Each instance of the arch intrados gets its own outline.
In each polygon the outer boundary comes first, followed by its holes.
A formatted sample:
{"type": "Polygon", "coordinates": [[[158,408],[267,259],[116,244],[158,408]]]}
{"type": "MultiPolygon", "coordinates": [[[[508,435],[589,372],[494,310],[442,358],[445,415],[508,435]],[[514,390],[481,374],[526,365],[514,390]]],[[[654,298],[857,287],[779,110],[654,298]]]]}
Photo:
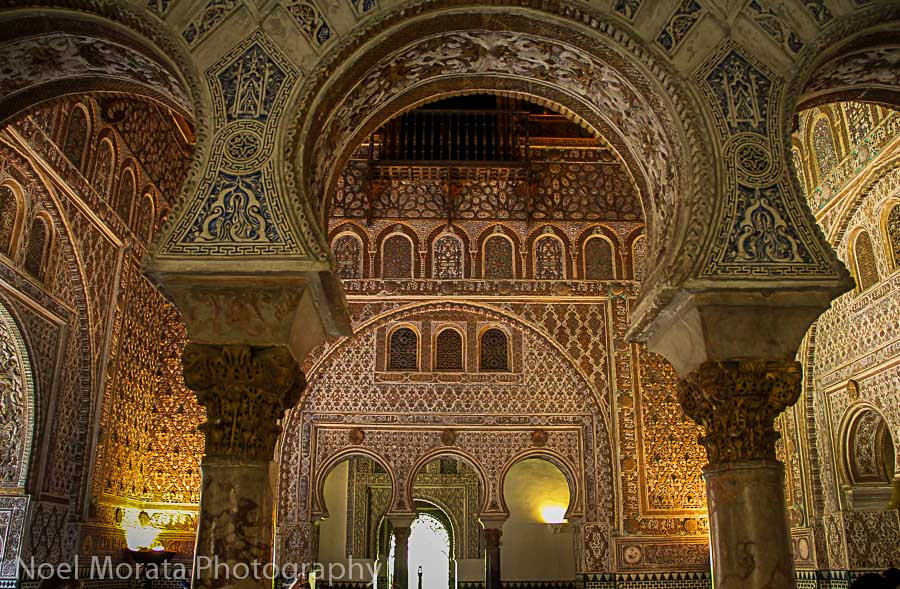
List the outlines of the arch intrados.
{"type": "Polygon", "coordinates": [[[849,58],[869,51],[888,49],[900,55],[900,36],[897,32],[900,23],[897,19],[900,15],[900,9],[880,7],[877,13],[869,15],[869,19],[878,24],[863,33],[836,43],[822,43],[824,49],[812,59],[809,67],[803,67],[798,70],[804,76],[795,108],[795,112],[835,102],[854,101],[875,104],[892,108],[900,108],[900,87],[871,83],[867,83],[822,89],[820,79],[824,70],[849,58]]]}
{"type": "Polygon", "coordinates": [[[463,461],[478,475],[481,495],[480,511],[487,511],[490,494],[488,486],[488,477],[484,469],[474,456],[458,448],[452,447],[441,447],[429,451],[417,458],[410,469],[406,483],[406,505],[414,506],[414,494],[413,489],[416,477],[421,469],[431,461],[442,458],[455,458],[463,461]]]}
{"type": "Polygon", "coordinates": [[[497,494],[502,512],[509,513],[504,494],[505,484],[508,473],[516,464],[529,459],[538,459],[546,461],[556,467],[566,479],[570,494],[569,501],[565,515],[566,520],[583,515],[582,496],[582,490],[578,484],[577,470],[564,457],[549,449],[543,448],[531,448],[511,457],[504,466],[499,476],[497,494]]]}
{"type": "MultiPolygon", "coordinates": [[[[566,117],[570,121],[589,132],[611,150],[623,163],[631,181],[637,188],[643,218],[648,219],[646,212],[650,205],[648,182],[639,159],[632,155],[617,129],[610,123],[602,119],[601,113],[590,113],[590,106],[583,104],[580,100],[538,80],[521,81],[494,75],[468,75],[443,77],[425,82],[398,94],[369,115],[366,121],[351,137],[336,159],[330,164],[323,183],[327,188],[318,193],[313,173],[310,178],[310,194],[333,195],[340,176],[360,144],[390,120],[424,105],[457,96],[483,94],[517,98],[545,108],[566,117]],[[446,90],[442,88],[455,79],[464,80],[466,84],[476,86],[466,90],[446,90]]],[[[331,201],[326,197],[319,201],[323,224],[328,222],[331,201]]]]}
{"type": "MultiPolygon", "coordinates": [[[[323,177],[343,169],[347,154],[341,152],[354,149],[364,137],[404,107],[396,103],[386,115],[373,115],[379,108],[366,108],[369,124],[351,140],[334,136],[323,130],[339,105],[377,64],[411,48],[414,44],[439,34],[472,32],[499,33],[508,32],[548,39],[567,39],[564,45],[614,72],[628,88],[624,92],[644,106],[643,114],[656,125],[662,139],[653,141],[652,156],[660,162],[647,177],[671,201],[675,185],[690,182],[690,169],[704,164],[700,154],[704,145],[696,137],[706,132],[694,119],[690,99],[685,99],[668,65],[642,49],[638,41],[606,19],[592,17],[590,9],[580,8],[576,11],[550,3],[537,15],[533,9],[520,6],[480,6],[463,0],[454,9],[428,4],[418,7],[415,14],[400,10],[387,14],[379,21],[377,34],[356,36],[334,53],[329,62],[304,90],[297,104],[296,122],[287,142],[288,159],[294,166],[293,180],[299,180],[312,198],[321,199],[332,182],[323,177]],[[320,137],[316,146],[303,144],[303,137],[320,137]],[[663,143],[670,148],[670,158],[660,158],[663,143]],[[683,124],[687,136],[687,150],[679,130],[683,124]],[[316,153],[327,159],[315,164],[316,153]]],[[[595,131],[608,138],[615,134],[603,120],[609,109],[578,104],[573,93],[539,87],[542,83],[532,77],[514,84],[512,78],[505,78],[506,84],[481,85],[476,91],[519,91],[561,104],[586,120],[595,131]]],[[[633,141],[638,157],[620,151],[630,170],[640,171],[650,148],[646,140],[633,141]]],[[[421,81],[411,90],[417,95],[407,99],[407,103],[415,103],[448,91],[425,88],[421,81]]],[[[639,125],[634,106],[629,105],[628,111],[612,114],[617,123],[639,125]]],[[[467,87],[477,86],[475,71],[465,75],[467,87]]],[[[636,175],[642,194],[648,194],[640,174],[636,175]]],[[[596,97],[592,91],[583,94],[596,97]]]]}
{"type": "Polygon", "coordinates": [[[33,369],[30,343],[26,338],[26,332],[20,326],[18,318],[13,314],[13,309],[4,296],[0,296],[0,321],[7,325],[15,342],[15,351],[22,369],[22,379],[24,387],[24,407],[25,413],[22,425],[24,432],[23,446],[21,452],[21,462],[19,466],[19,475],[15,486],[24,490],[29,483],[28,478],[32,465],[32,450],[36,432],[33,424],[36,412],[36,380],[33,369]]]}
{"type": "Polygon", "coordinates": [[[329,512],[325,501],[324,488],[326,481],[335,468],[343,462],[355,458],[369,458],[376,462],[388,473],[391,483],[391,501],[389,505],[394,505],[397,498],[397,478],[395,472],[388,466],[388,462],[378,452],[366,448],[354,447],[339,451],[332,455],[316,469],[315,483],[312,487],[316,493],[312,500],[312,514],[324,518],[329,517],[329,512]]]}
{"type": "Polygon", "coordinates": [[[134,35],[126,34],[117,23],[72,18],[70,14],[48,16],[44,10],[41,16],[23,15],[19,12],[5,16],[0,13],[0,22],[7,34],[0,38],[0,56],[4,49],[14,50],[14,44],[33,35],[64,35],[72,38],[89,37],[97,43],[111,47],[117,45],[134,54],[139,54],[172,78],[173,86],[169,92],[161,90],[159,84],[139,79],[136,75],[129,78],[123,75],[116,76],[87,69],[77,74],[46,79],[8,93],[0,99],[0,125],[42,104],[62,97],[98,93],[118,93],[145,98],[173,110],[186,119],[193,121],[195,106],[192,101],[188,85],[177,67],[163,53],[152,51],[134,35]]]}

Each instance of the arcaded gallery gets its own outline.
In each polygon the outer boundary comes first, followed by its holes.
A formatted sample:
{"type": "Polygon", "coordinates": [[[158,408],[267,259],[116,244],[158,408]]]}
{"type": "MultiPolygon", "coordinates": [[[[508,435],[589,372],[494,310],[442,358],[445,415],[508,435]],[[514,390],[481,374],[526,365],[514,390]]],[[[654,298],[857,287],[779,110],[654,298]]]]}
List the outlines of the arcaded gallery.
{"type": "Polygon", "coordinates": [[[896,589],[900,582],[900,0],[10,0],[0,3],[0,589],[896,589]]]}

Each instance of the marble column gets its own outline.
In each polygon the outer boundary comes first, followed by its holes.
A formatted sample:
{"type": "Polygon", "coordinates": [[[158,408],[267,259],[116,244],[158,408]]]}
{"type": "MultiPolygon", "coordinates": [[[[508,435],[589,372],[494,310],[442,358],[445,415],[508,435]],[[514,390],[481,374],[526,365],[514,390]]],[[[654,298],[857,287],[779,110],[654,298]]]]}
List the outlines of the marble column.
{"type": "Polygon", "coordinates": [[[395,544],[393,579],[393,587],[396,589],[409,589],[408,576],[408,543],[411,531],[409,524],[394,526],[395,544]]]}
{"type": "Polygon", "coordinates": [[[796,402],[800,393],[801,369],[798,362],[739,359],[731,361],[706,361],[679,383],[679,400],[686,414],[706,429],[700,442],[706,449],[709,462],[703,469],[707,490],[713,582],[716,589],[778,589],[795,587],[795,582],[790,537],[783,486],[784,467],[775,457],[775,443],[779,436],[774,427],[774,420],[784,409],[796,402]]]}
{"type": "Polygon", "coordinates": [[[485,549],[485,589],[501,589],[501,571],[500,548],[500,541],[502,534],[502,530],[498,527],[488,527],[484,528],[485,549]]]}
{"type": "Polygon", "coordinates": [[[272,580],[264,578],[263,567],[273,561],[274,508],[270,469],[284,411],[296,404],[305,385],[305,377],[288,349],[280,346],[258,347],[239,345],[212,345],[191,343],[183,350],[184,383],[195,392],[199,402],[206,409],[207,421],[202,427],[205,434],[205,452],[201,463],[202,485],[193,582],[195,588],[243,587],[272,587],[272,580]],[[235,578],[247,574],[247,579],[235,578]]]}

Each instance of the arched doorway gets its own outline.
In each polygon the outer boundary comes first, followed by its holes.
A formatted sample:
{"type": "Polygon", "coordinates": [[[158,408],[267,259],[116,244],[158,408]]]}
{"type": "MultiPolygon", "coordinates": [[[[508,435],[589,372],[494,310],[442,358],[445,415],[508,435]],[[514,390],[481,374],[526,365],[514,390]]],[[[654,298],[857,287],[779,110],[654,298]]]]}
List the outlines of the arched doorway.
{"type": "Polygon", "coordinates": [[[515,463],[506,474],[503,486],[504,499],[510,516],[503,525],[501,551],[502,576],[503,582],[523,582],[534,583],[575,581],[575,548],[573,532],[565,517],[570,505],[570,490],[566,477],[556,465],[542,458],[529,458],[515,463]]]}
{"type": "MultiPolygon", "coordinates": [[[[419,587],[419,574],[421,570],[421,588],[437,588],[450,587],[453,580],[452,570],[452,529],[448,515],[440,507],[424,502],[415,502],[418,514],[411,524],[408,548],[408,588],[415,589],[419,587]]],[[[394,586],[393,572],[396,553],[396,540],[392,533],[388,554],[389,587],[394,586]]]]}

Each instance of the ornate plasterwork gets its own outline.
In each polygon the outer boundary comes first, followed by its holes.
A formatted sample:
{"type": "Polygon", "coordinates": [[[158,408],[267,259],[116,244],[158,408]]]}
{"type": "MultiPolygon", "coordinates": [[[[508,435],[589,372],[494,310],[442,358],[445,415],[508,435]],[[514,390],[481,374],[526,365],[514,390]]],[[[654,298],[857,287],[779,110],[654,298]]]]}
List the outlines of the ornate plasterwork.
{"type": "Polygon", "coordinates": [[[0,487],[24,488],[28,470],[34,426],[35,403],[34,386],[30,359],[24,341],[17,325],[5,306],[0,303],[0,408],[0,449],[0,487]]]}
{"type": "Polygon", "coordinates": [[[513,75],[528,77],[577,95],[596,112],[604,112],[607,120],[617,121],[614,133],[621,134],[631,157],[646,156],[642,164],[655,203],[645,203],[645,210],[651,211],[651,227],[658,225],[660,233],[666,230],[674,210],[673,186],[679,184],[678,171],[671,163],[682,157],[682,151],[671,142],[671,122],[659,119],[664,110],[654,114],[652,105],[658,98],[646,95],[646,81],[641,89],[605,62],[573,45],[534,35],[501,31],[475,30],[420,38],[415,43],[394,52],[362,77],[348,99],[332,111],[326,127],[318,137],[315,163],[311,163],[310,194],[323,195],[330,189],[335,177],[334,166],[342,164],[343,153],[356,148],[350,143],[370,124],[371,115],[426,81],[446,80],[460,76],[504,78],[513,75]],[[651,145],[655,148],[648,155],[647,148],[651,145]]]}
{"type": "MultiPolygon", "coordinates": [[[[315,498],[327,472],[342,456],[355,452],[373,456],[386,467],[394,488],[392,509],[403,511],[411,506],[410,479],[428,459],[443,454],[458,456],[472,464],[482,479],[486,495],[479,501],[481,511],[503,513],[502,484],[504,474],[512,463],[525,456],[542,456],[560,466],[569,481],[573,504],[570,511],[610,530],[606,517],[613,512],[613,490],[607,426],[592,387],[546,335],[511,315],[484,307],[454,303],[432,303],[378,314],[358,326],[356,336],[335,346],[311,368],[309,393],[302,406],[290,415],[282,448],[281,521],[285,521],[282,558],[302,552],[302,523],[312,510],[323,508],[315,498]],[[484,325],[500,325],[513,335],[514,346],[522,346],[510,373],[478,373],[475,365],[462,374],[414,372],[396,374],[379,372],[384,328],[395,323],[398,318],[424,332],[420,342],[429,342],[430,325],[464,321],[470,359],[478,337],[470,337],[484,325]],[[535,437],[536,427],[548,435],[535,437]]],[[[608,556],[607,539],[594,541],[593,565],[605,570],[608,556]]]]}
{"type": "Polygon", "coordinates": [[[727,203],[719,210],[723,223],[707,257],[703,272],[707,275],[776,275],[784,277],[834,277],[831,259],[796,199],[783,160],[780,129],[776,123],[783,85],[781,80],[733,41],[726,41],[697,73],[698,80],[709,101],[713,104],[719,135],[724,145],[727,170],[725,175],[727,203]]]}
{"type": "MultiPolygon", "coordinates": [[[[130,47],[101,38],[57,32],[14,40],[0,46],[0,57],[13,68],[0,77],[0,94],[12,104],[29,98],[15,99],[16,95],[23,95],[27,93],[52,92],[42,88],[84,85],[82,91],[101,90],[104,83],[125,90],[137,89],[165,102],[185,113],[192,112],[191,100],[178,79],[158,63],[145,54],[130,47]]],[[[37,102],[49,96],[41,96],[30,100],[37,102]]],[[[18,108],[30,106],[25,101],[18,108]]]]}
{"type": "Polygon", "coordinates": [[[197,393],[199,403],[206,408],[207,422],[201,427],[206,435],[204,456],[242,458],[247,460],[268,461],[273,456],[276,440],[281,431],[278,422],[285,410],[294,406],[306,384],[305,378],[289,351],[283,347],[263,348],[251,348],[247,346],[215,346],[191,343],[184,349],[183,358],[185,384],[197,393]]]}
{"type": "Polygon", "coordinates": [[[280,255],[303,253],[302,247],[291,228],[288,214],[281,199],[275,176],[276,165],[271,158],[280,117],[292,87],[298,78],[298,71],[260,30],[245,39],[206,71],[207,80],[212,92],[216,131],[206,173],[198,187],[199,197],[185,210],[163,248],[163,255],[196,255],[222,257],[240,255],[280,255]]]}
{"type": "Polygon", "coordinates": [[[711,465],[741,461],[775,459],[775,442],[779,436],[774,427],[775,417],[799,398],[801,374],[800,364],[795,362],[773,362],[729,361],[725,362],[707,362],[680,382],[678,397],[685,413],[704,427],[706,435],[698,440],[706,449],[711,465]]]}

